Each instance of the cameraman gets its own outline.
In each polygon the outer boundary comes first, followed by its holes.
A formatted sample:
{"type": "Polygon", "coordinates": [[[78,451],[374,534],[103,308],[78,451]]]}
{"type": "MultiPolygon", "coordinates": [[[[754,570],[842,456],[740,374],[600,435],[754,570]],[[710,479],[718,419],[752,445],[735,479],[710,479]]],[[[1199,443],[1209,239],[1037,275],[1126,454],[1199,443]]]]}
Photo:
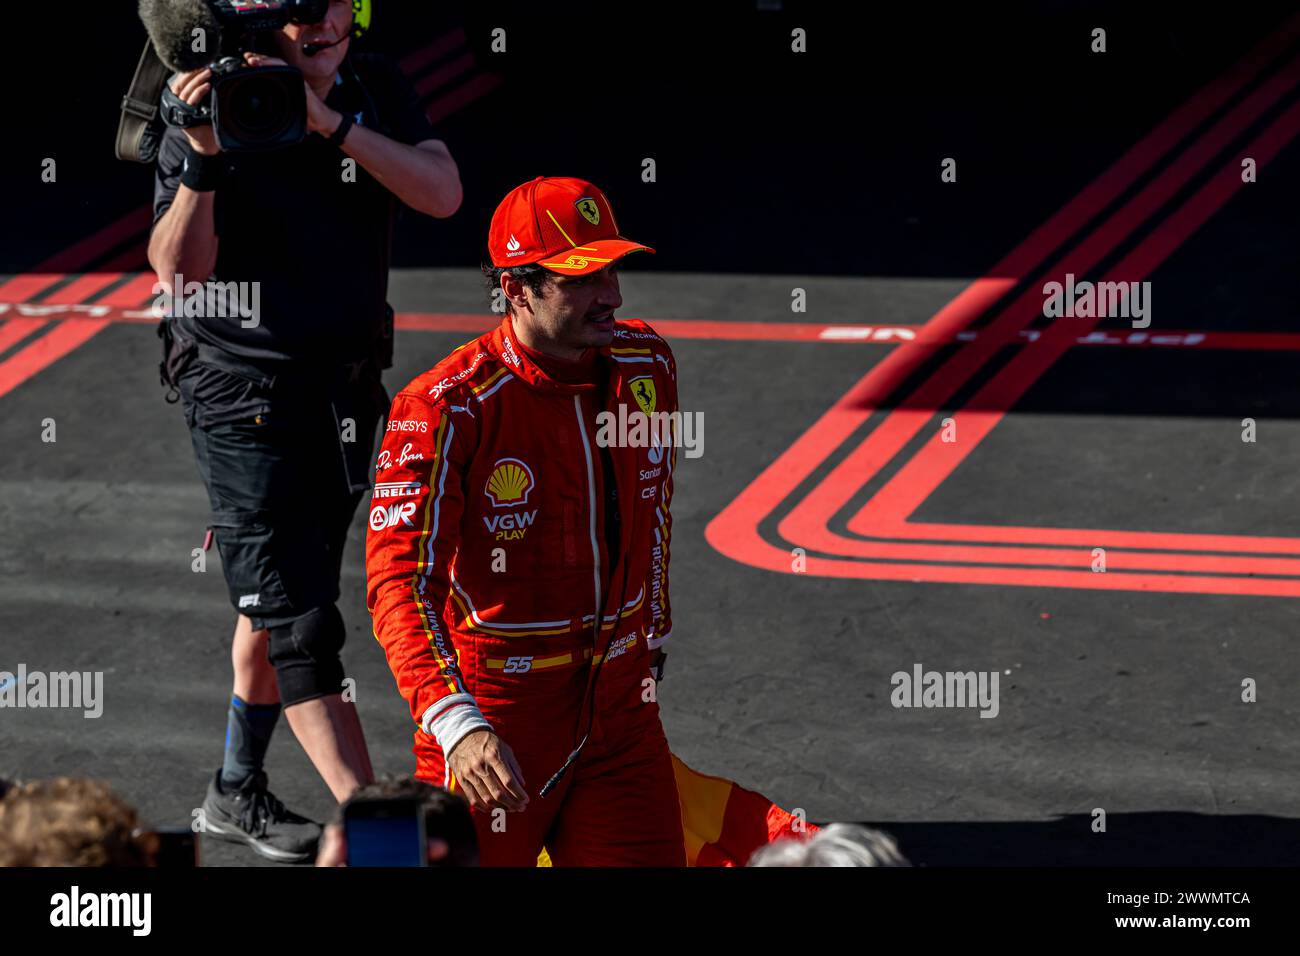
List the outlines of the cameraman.
{"type": "MultiPolygon", "coordinates": [[[[266,152],[223,153],[210,125],[167,131],[159,151],[149,260],[166,290],[179,281],[207,283],[206,306],[164,321],[164,378],[178,391],[212,509],[212,524],[232,602],[240,613],[233,640],[234,683],[222,769],[210,781],[204,805],[207,833],[248,845],[267,858],[289,862],[313,857],[321,826],[285,809],[267,790],[263,758],[282,705],[296,737],[338,801],[374,778],[359,718],[342,694],[344,624],[337,606],[342,550],[357,505],[368,489],[375,433],[389,403],[379,373],[391,364],[392,314],[386,304],[391,238],[399,202],[439,219],[456,212],[463,196],[456,164],[420,109],[413,90],[390,60],[373,56],[348,56],[352,23],[351,0],[332,0],[325,18],[317,24],[289,23],[244,59],[253,67],[288,63],[304,74],[310,134],[298,145],[266,152]],[[249,287],[256,309],[228,298],[246,298],[249,287]]],[[[169,88],[190,106],[198,106],[212,89],[210,69],[174,75],[169,88]]]]}

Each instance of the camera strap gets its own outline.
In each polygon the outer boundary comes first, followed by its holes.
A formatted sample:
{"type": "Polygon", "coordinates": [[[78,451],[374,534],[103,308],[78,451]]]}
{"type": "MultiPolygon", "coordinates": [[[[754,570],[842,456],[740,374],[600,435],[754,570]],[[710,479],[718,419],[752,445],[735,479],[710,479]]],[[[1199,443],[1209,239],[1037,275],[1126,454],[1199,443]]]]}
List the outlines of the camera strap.
{"type": "Polygon", "coordinates": [[[119,160],[150,164],[155,160],[164,130],[164,124],[159,115],[159,101],[170,72],[157,56],[150,40],[146,42],[128,91],[121,101],[121,113],[115,146],[115,154],[119,160]]]}
{"type": "Polygon", "coordinates": [[[176,95],[168,85],[164,84],[159,100],[161,120],[165,125],[183,129],[196,127],[212,122],[211,108],[205,105],[192,106],[176,95]]]}

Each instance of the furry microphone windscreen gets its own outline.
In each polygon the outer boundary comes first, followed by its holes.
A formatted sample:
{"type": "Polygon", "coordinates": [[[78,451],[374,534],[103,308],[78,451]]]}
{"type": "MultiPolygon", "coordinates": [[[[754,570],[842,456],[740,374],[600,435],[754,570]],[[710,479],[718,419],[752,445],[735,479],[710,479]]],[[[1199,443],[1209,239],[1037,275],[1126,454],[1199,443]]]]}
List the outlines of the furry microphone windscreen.
{"type": "Polygon", "coordinates": [[[187,72],[205,67],[217,57],[220,32],[220,24],[207,3],[202,0],[139,0],[139,14],[160,61],[175,72],[187,72]]]}

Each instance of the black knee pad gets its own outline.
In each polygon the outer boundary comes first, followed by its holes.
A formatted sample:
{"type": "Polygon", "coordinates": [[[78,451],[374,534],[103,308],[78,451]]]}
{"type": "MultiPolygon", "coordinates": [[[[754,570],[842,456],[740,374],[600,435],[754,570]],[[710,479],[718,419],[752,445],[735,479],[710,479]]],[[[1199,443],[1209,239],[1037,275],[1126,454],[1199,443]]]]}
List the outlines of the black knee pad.
{"type": "Polygon", "coordinates": [[[339,654],[345,639],[345,627],[340,613],[334,603],[318,607],[285,623],[274,623],[269,627],[268,658],[275,669],[282,706],[286,707],[307,700],[342,692],[344,673],[339,654]]]}

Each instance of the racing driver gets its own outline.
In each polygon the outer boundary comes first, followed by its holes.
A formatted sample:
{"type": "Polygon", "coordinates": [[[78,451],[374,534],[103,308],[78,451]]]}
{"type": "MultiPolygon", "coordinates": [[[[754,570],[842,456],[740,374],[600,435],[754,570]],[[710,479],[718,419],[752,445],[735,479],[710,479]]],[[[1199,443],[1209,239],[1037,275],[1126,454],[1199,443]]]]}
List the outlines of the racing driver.
{"type": "Polygon", "coordinates": [[[668,576],[674,438],[651,429],[618,431],[601,424],[677,410],[676,366],[669,346],[645,322],[614,320],[622,301],[616,268],[624,255],[648,248],[621,237],[605,193],[581,179],[539,177],[510,191],[492,216],[484,274],[508,310],[499,327],[455,351],[396,395],[379,459],[367,543],[368,601],[378,638],[416,724],[417,777],[464,794],[474,812],[483,865],[534,866],[544,846],[556,866],[684,866],[684,847],[675,780],[655,694],[671,629],[668,576]]]}

